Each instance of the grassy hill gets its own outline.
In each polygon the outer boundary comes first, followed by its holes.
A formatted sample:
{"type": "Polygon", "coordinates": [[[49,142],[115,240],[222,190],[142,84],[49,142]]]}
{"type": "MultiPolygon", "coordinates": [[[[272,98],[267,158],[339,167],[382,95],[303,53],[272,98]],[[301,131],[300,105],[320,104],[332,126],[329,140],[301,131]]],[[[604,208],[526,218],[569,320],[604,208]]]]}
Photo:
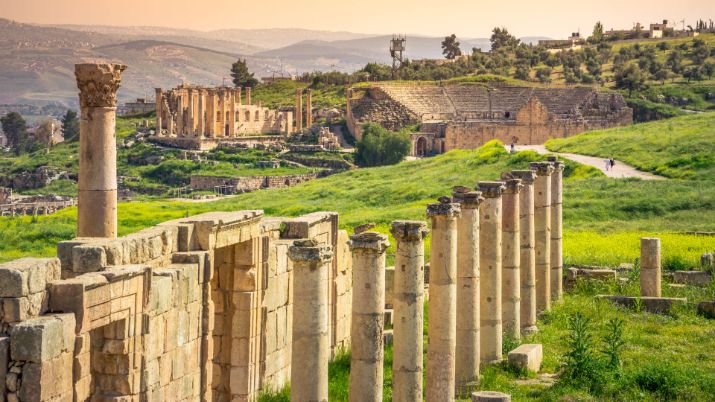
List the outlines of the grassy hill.
{"type": "Polygon", "coordinates": [[[689,178],[701,180],[715,180],[715,112],[710,112],[647,123],[590,132],[564,139],[553,139],[545,143],[548,149],[555,152],[567,152],[606,157],[612,156],[640,169],[673,178],[689,178]]]}

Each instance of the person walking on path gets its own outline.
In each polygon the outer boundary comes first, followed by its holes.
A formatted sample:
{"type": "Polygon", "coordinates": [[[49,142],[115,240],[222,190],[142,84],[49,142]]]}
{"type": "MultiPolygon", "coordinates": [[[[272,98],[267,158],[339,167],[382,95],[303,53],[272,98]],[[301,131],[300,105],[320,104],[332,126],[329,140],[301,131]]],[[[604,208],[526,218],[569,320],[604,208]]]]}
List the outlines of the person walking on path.
{"type": "Polygon", "coordinates": [[[609,171],[611,166],[611,162],[610,159],[605,159],[604,161],[605,167],[605,171],[609,171]]]}
{"type": "Polygon", "coordinates": [[[615,160],[611,157],[609,161],[611,171],[612,169],[613,171],[615,164],[615,160]]]}

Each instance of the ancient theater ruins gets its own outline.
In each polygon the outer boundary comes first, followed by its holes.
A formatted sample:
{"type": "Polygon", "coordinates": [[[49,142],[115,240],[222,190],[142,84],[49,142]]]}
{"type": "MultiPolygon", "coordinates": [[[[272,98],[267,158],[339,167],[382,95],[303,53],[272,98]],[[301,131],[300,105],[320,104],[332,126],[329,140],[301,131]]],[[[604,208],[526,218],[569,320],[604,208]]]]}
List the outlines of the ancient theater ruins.
{"type": "Polygon", "coordinates": [[[377,123],[388,129],[397,130],[410,126],[419,126],[419,131],[411,134],[413,156],[422,156],[442,153],[455,149],[474,149],[493,139],[497,139],[506,144],[541,144],[550,138],[568,137],[585,131],[631,124],[633,114],[621,94],[600,92],[590,87],[543,88],[539,87],[523,87],[500,84],[416,84],[382,83],[369,87],[352,88],[347,91],[347,126],[356,139],[361,139],[363,125],[370,122],[377,123]]]}

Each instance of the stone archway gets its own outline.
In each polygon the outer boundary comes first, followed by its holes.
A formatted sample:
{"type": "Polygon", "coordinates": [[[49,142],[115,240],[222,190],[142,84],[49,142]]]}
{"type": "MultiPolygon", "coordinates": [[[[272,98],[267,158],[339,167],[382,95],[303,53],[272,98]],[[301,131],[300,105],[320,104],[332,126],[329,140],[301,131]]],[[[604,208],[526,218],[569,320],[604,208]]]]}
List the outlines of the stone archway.
{"type": "Polygon", "coordinates": [[[427,151],[427,146],[426,139],[423,137],[418,137],[415,148],[415,155],[421,157],[426,155],[427,151]]]}

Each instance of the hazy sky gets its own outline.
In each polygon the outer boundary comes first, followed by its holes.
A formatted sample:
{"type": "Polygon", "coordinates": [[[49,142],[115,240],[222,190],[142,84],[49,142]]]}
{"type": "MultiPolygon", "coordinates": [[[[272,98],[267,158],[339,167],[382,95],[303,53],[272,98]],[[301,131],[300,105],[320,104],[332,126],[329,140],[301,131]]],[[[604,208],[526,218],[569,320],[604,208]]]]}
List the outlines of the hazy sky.
{"type": "Polygon", "coordinates": [[[0,0],[0,16],[23,22],[51,24],[83,24],[160,26],[206,30],[229,28],[302,28],[382,34],[403,33],[441,36],[451,33],[464,37],[487,37],[494,26],[504,26],[517,36],[536,36],[565,37],[572,31],[590,32],[595,21],[600,19],[606,28],[630,28],[635,21],[645,24],[666,18],[693,24],[696,19],[715,19],[715,0],[598,0],[594,1],[564,0],[503,0],[495,1],[473,0],[360,0],[356,1],[336,0],[129,0],[0,0]]]}

